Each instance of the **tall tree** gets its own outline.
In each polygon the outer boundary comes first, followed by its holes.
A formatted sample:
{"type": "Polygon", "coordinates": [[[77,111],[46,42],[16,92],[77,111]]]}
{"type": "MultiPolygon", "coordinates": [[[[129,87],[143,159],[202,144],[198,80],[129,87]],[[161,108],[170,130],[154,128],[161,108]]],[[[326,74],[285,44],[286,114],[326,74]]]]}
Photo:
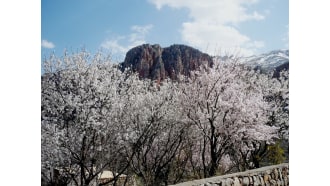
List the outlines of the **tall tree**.
{"type": "MultiPolygon", "coordinates": [[[[126,125],[122,129],[124,134],[122,139],[123,145],[126,149],[127,157],[132,157],[131,162],[131,170],[137,175],[144,185],[166,185],[170,183],[174,183],[179,180],[173,179],[170,175],[174,176],[173,171],[174,162],[180,149],[184,142],[184,138],[186,135],[186,126],[182,121],[182,112],[178,100],[180,97],[180,92],[178,92],[176,84],[169,81],[164,81],[159,85],[144,79],[144,85],[138,87],[144,87],[144,91],[140,89],[133,94],[127,97],[126,105],[123,108],[126,112],[125,116],[121,119],[123,125],[126,125]]],[[[132,84],[138,84],[137,82],[132,84]]]]}
{"type": "Polygon", "coordinates": [[[245,67],[239,63],[227,61],[228,62],[216,62],[212,68],[205,68],[193,73],[184,90],[186,97],[185,96],[184,106],[187,116],[194,127],[195,133],[194,135],[196,148],[196,153],[198,153],[195,164],[203,165],[204,177],[213,176],[215,175],[222,157],[228,154],[232,157],[233,149],[239,149],[244,150],[253,149],[251,142],[257,140],[265,141],[268,143],[272,142],[277,136],[276,127],[266,125],[268,116],[267,114],[271,107],[264,98],[262,86],[255,80],[259,78],[258,73],[245,67]]]}
{"type": "Polygon", "coordinates": [[[275,144],[268,144],[264,141],[256,141],[252,143],[254,149],[249,151],[241,152],[242,157],[244,166],[243,167],[244,169],[259,168],[261,163],[264,165],[279,163],[289,157],[284,152],[288,153],[288,147],[289,125],[289,84],[288,71],[281,71],[275,78],[272,73],[268,74],[260,74],[257,80],[262,87],[264,98],[271,106],[271,108],[268,113],[268,119],[266,124],[270,126],[275,126],[279,128],[278,132],[279,138],[275,144]]]}
{"type": "Polygon", "coordinates": [[[127,74],[123,73],[109,63],[108,58],[98,54],[91,58],[87,52],[81,52],[73,55],[66,55],[62,58],[58,58],[53,56],[44,62],[44,73],[42,77],[41,107],[42,159],[42,174],[44,179],[54,183],[60,180],[66,180],[77,185],[88,185],[95,181],[98,174],[110,166],[118,164],[121,157],[119,153],[121,148],[118,144],[116,139],[118,136],[118,122],[114,121],[112,116],[116,114],[118,102],[118,93],[126,88],[119,85],[127,80],[127,74]],[[57,174],[55,176],[53,170],[56,170],[57,174]],[[52,179],[57,176],[56,180],[52,179]]]}

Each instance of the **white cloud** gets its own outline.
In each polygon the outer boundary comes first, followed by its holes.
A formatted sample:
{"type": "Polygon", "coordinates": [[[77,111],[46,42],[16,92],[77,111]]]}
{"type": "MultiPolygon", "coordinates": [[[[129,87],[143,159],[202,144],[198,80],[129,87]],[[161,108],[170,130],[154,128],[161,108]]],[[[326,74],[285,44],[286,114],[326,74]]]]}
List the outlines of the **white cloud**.
{"type": "Polygon", "coordinates": [[[41,45],[43,48],[47,48],[50,49],[55,48],[55,45],[51,42],[46,40],[42,40],[41,45]]]}
{"type": "Polygon", "coordinates": [[[146,43],[146,39],[145,38],[146,36],[150,31],[153,27],[153,25],[150,24],[143,26],[138,25],[134,25],[130,28],[132,32],[128,35],[122,36],[118,36],[105,39],[101,44],[101,48],[105,49],[110,50],[112,55],[118,58],[121,60],[125,57],[126,52],[130,49],[136,46],[146,43]]]}
{"type": "Polygon", "coordinates": [[[248,6],[258,2],[258,0],[202,0],[204,1],[196,0],[148,0],[155,5],[158,10],[165,6],[178,9],[183,8],[188,8],[191,21],[182,23],[182,28],[181,32],[182,36],[182,40],[188,44],[201,49],[213,55],[214,55],[216,50],[223,50],[229,52],[234,49],[235,51],[239,50],[241,55],[250,55],[255,53],[256,49],[264,46],[263,41],[253,41],[247,36],[239,32],[237,26],[239,23],[251,20],[261,20],[265,19],[265,16],[254,10],[248,10],[248,6]]]}
{"type": "Polygon", "coordinates": [[[112,39],[108,39],[102,42],[101,47],[106,49],[111,50],[112,53],[115,54],[119,53],[123,53],[127,50],[126,47],[122,46],[119,44],[120,40],[122,40],[126,38],[122,36],[120,36],[112,39]]]}
{"type": "Polygon", "coordinates": [[[142,26],[134,25],[131,27],[131,31],[132,30],[139,33],[143,34],[147,34],[148,33],[151,28],[152,30],[153,25],[149,24],[145,26],[142,26]]]}

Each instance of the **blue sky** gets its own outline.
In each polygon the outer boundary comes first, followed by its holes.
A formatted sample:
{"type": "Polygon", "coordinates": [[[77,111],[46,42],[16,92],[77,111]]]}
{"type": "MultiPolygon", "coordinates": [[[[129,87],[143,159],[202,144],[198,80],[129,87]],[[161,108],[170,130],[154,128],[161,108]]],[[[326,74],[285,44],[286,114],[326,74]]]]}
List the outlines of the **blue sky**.
{"type": "Polygon", "coordinates": [[[123,60],[127,51],[131,48],[144,43],[159,44],[164,48],[173,44],[184,44],[195,47],[212,55],[227,53],[237,53],[241,55],[252,55],[279,49],[288,49],[289,45],[288,33],[289,29],[289,0],[283,0],[158,0],[69,0],[41,0],[41,57],[49,56],[53,51],[57,55],[63,55],[64,51],[74,52],[79,51],[83,48],[92,53],[102,50],[111,53],[114,60],[119,61],[123,60]]]}

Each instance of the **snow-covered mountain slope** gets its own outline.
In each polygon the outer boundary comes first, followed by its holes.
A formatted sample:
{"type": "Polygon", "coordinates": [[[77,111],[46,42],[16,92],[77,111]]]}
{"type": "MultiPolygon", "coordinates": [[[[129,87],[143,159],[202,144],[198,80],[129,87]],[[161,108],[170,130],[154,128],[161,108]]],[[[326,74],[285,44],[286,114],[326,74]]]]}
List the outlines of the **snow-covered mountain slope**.
{"type": "Polygon", "coordinates": [[[261,69],[266,71],[270,71],[278,68],[284,65],[288,65],[289,61],[289,50],[275,50],[270,52],[258,55],[254,55],[249,57],[245,57],[241,58],[241,60],[242,62],[252,66],[257,67],[261,69]]]}

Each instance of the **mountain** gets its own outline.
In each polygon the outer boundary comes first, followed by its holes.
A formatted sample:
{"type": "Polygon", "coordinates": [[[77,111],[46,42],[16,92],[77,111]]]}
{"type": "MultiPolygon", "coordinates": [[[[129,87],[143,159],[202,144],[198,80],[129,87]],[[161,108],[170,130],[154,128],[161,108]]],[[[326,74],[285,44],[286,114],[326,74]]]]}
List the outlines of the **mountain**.
{"type": "Polygon", "coordinates": [[[275,70],[275,77],[277,72],[278,73],[282,70],[287,69],[285,70],[289,70],[289,50],[275,50],[270,52],[258,55],[254,55],[249,57],[245,57],[241,58],[241,61],[246,64],[255,68],[259,69],[263,72],[269,72],[275,70]]]}
{"type": "Polygon", "coordinates": [[[121,63],[121,68],[131,68],[134,72],[138,72],[141,78],[148,78],[160,81],[166,79],[166,78],[177,79],[179,74],[189,76],[190,71],[196,70],[202,65],[213,66],[213,60],[209,55],[189,46],[176,44],[168,47],[162,48],[159,44],[152,45],[148,44],[144,44],[133,48],[127,52],[125,59],[123,63],[121,63]]]}
{"type": "MultiPolygon", "coordinates": [[[[130,49],[127,53],[125,59],[120,65],[122,69],[129,68],[134,72],[137,72],[141,78],[149,78],[153,80],[161,81],[167,78],[170,78],[176,80],[179,74],[182,75],[189,76],[191,71],[196,70],[202,65],[213,66],[213,59],[217,60],[218,59],[225,61],[227,58],[231,58],[236,56],[220,56],[212,57],[192,47],[180,44],[176,44],[163,48],[157,44],[152,45],[150,44],[144,44],[130,49]]],[[[258,55],[249,56],[238,59],[242,62],[255,69],[258,69],[265,73],[274,71],[274,77],[278,77],[280,71],[284,69],[289,70],[289,50],[275,50],[270,52],[258,55]]]]}

